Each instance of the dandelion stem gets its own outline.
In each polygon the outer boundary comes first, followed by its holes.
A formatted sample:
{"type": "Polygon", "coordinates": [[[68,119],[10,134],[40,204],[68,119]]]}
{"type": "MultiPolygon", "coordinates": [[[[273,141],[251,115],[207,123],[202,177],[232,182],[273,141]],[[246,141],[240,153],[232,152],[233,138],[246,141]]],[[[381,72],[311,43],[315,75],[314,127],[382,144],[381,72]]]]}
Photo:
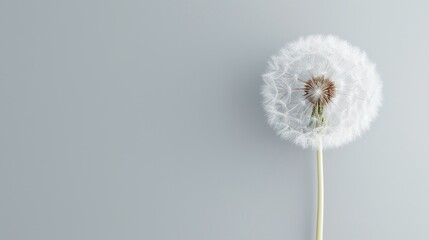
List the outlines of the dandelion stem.
{"type": "Polygon", "coordinates": [[[317,215],[316,236],[316,240],[323,240],[323,230],[324,208],[324,186],[323,165],[323,150],[322,141],[321,139],[317,150],[317,164],[318,186],[318,196],[317,215]]]}

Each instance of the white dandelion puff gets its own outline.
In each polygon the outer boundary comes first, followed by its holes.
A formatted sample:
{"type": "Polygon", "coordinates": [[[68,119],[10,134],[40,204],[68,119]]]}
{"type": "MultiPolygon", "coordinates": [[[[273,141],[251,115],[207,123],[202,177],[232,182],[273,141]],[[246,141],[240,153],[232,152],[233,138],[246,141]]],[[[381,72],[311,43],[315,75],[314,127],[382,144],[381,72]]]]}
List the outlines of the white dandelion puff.
{"type": "Polygon", "coordinates": [[[269,123],[282,138],[290,140],[303,147],[317,148],[322,138],[324,148],[338,147],[351,141],[368,129],[370,124],[374,119],[381,104],[382,97],[381,92],[382,84],[376,71],[375,65],[369,60],[363,51],[334,36],[315,35],[302,38],[295,42],[289,44],[270,60],[268,70],[263,76],[265,84],[262,91],[264,107],[269,123]]]}

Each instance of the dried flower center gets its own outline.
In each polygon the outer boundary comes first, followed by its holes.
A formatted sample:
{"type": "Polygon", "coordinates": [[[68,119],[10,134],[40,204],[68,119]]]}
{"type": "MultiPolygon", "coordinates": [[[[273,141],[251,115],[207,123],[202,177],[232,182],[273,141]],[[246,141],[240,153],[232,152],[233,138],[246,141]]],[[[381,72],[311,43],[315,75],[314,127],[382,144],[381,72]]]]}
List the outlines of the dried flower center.
{"type": "Polygon", "coordinates": [[[312,120],[311,120],[309,125],[317,128],[325,125],[326,122],[324,114],[324,106],[330,103],[335,95],[335,86],[333,82],[323,76],[312,77],[308,80],[304,82],[304,96],[309,102],[313,104],[312,116],[312,120]]]}
{"type": "Polygon", "coordinates": [[[332,100],[335,95],[335,86],[333,82],[323,76],[319,76],[315,77],[313,76],[308,80],[304,82],[304,97],[310,102],[315,105],[325,105],[332,101],[332,100]]]}

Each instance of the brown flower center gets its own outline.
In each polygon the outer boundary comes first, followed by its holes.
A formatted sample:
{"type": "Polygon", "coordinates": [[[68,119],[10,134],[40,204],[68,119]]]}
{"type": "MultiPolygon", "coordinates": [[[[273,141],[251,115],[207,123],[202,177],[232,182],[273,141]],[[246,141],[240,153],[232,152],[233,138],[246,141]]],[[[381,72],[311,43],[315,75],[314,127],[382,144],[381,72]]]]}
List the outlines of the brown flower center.
{"type": "Polygon", "coordinates": [[[312,77],[304,82],[304,97],[310,102],[315,105],[319,105],[320,106],[325,105],[332,101],[332,100],[335,95],[335,91],[336,91],[334,83],[330,80],[326,78],[322,75],[322,76],[312,77]]]}

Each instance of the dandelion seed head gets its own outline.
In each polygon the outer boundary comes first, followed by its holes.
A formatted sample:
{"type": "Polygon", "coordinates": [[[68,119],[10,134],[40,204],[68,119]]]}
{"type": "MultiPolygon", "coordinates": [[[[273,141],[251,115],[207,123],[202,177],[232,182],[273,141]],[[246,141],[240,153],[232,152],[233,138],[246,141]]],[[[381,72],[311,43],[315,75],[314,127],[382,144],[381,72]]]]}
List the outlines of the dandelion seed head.
{"type": "Polygon", "coordinates": [[[280,50],[280,54],[272,57],[267,72],[262,76],[265,83],[262,90],[264,108],[269,123],[282,138],[290,140],[303,147],[317,148],[320,139],[323,139],[325,148],[338,147],[351,141],[368,129],[371,122],[375,119],[382,100],[381,88],[382,84],[375,67],[363,51],[334,36],[313,35],[298,40],[289,44],[284,48],[280,50]]]}

